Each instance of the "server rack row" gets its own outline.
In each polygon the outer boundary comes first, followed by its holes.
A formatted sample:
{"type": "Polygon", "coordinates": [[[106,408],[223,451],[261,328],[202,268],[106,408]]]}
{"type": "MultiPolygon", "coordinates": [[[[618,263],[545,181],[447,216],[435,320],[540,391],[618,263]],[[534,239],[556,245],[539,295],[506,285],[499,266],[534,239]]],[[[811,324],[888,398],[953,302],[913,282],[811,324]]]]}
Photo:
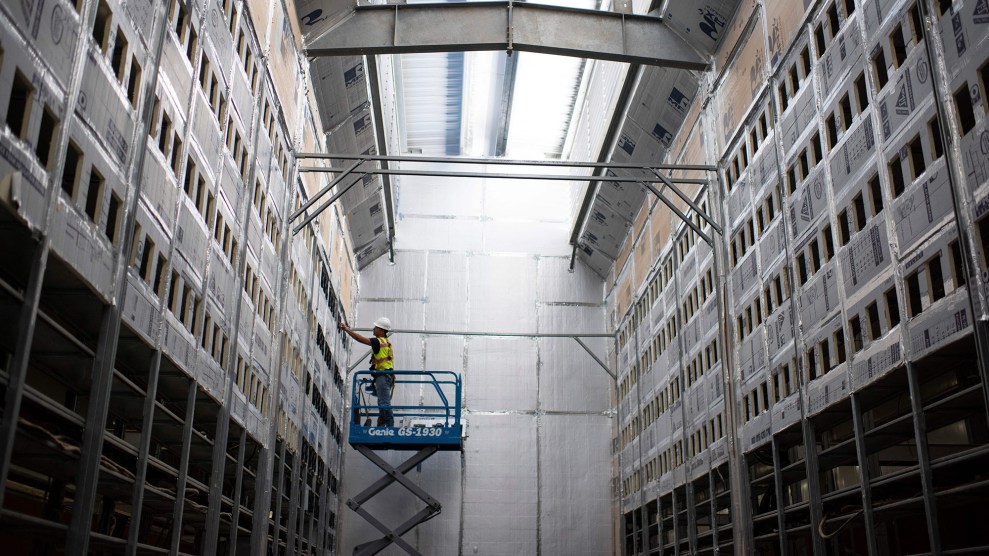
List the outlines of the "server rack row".
{"type": "MultiPolygon", "coordinates": [[[[989,550],[980,500],[987,494],[984,470],[989,462],[984,282],[989,234],[983,234],[986,154],[974,145],[987,124],[986,35],[978,2],[859,2],[840,0],[813,4],[748,111],[748,115],[720,153],[721,181],[699,198],[709,200],[727,229],[716,249],[723,249],[726,275],[715,287],[725,292],[725,334],[720,358],[732,364],[710,369],[729,392],[709,407],[708,416],[721,412],[737,447],[716,455],[717,443],[699,455],[688,404],[695,370],[682,302],[690,303],[704,273],[678,273],[691,262],[680,254],[692,234],[683,227],[666,248],[619,331],[620,448],[624,551],[628,554],[690,554],[730,550],[734,539],[759,554],[947,554],[989,550]],[[651,345],[668,346],[671,333],[681,341],[679,352],[664,359],[650,356],[651,345]],[[661,451],[660,467],[653,468],[649,445],[672,443],[671,458],[661,451]],[[654,439],[641,423],[670,421],[654,439]],[[658,326],[647,314],[675,316],[673,326],[658,326]],[[643,387],[644,375],[666,376],[643,387]],[[742,484],[729,485],[734,466],[742,484]]],[[[771,40],[764,4],[738,16],[750,19],[748,40],[771,40]]],[[[715,101],[700,116],[714,130],[715,101]]]]}
{"type": "MultiPolygon", "coordinates": [[[[269,18],[286,17],[282,4],[225,0],[202,2],[123,3],[112,0],[56,1],[3,6],[0,10],[0,82],[10,85],[1,92],[0,273],[2,432],[0,535],[9,553],[238,553],[242,552],[311,553],[334,547],[346,342],[335,329],[350,303],[333,290],[342,274],[330,265],[327,245],[310,230],[292,243],[285,216],[306,196],[306,186],[296,177],[291,150],[303,131],[316,129],[309,111],[295,108],[303,99],[284,96],[263,60],[274,44],[269,18]]],[[[304,89],[304,73],[291,90],[304,89]]]]}

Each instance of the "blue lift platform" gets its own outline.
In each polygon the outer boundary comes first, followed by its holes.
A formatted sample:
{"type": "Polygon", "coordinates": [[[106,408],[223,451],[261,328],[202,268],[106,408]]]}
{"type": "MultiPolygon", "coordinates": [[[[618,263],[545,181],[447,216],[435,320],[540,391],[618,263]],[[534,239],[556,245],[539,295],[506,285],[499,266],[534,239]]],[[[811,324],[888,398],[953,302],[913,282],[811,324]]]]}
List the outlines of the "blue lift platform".
{"type": "Polygon", "coordinates": [[[370,556],[378,553],[394,543],[410,555],[423,556],[417,550],[401,538],[406,532],[441,513],[441,503],[404,475],[439,451],[462,451],[461,398],[462,388],[460,376],[452,371],[392,371],[373,371],[373,373],[395,375],[393,397],[407,388],[421,388],[429,405],[405,406],[391,405],[395,426],[377,426],[376,422],[382,410],[371,393],[373,389],[372,371],[360,371],[354,374],[351,391],[351,420],[348,438],[350,445],[382,470],[386,474],[347,502],[348,506],[382,533],[384,537],[355,546],[354,556],[370,556]],[[367,511],[362,505],[395,482],[400,484],[425,503],[426,507],[394,529],[390,529],[367,511]],[[375,452],[381,450],[416,451],[413,455],[397,466],[392,466],[375,452]]]}

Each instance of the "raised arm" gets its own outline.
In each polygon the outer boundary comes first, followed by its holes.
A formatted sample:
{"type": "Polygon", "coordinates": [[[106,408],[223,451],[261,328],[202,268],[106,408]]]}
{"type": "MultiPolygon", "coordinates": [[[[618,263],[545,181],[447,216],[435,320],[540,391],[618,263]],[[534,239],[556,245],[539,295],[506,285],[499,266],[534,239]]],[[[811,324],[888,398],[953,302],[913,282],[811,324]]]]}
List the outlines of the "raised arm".
{"type": "Polygon", "coordinates": [[[356,341],[365,345],[371,346],[371,342],[369,338],[362,335],[354,331],[348,326],[343,322],[339,322],[339,329],[344,331],[352,338],[356,341]]]}

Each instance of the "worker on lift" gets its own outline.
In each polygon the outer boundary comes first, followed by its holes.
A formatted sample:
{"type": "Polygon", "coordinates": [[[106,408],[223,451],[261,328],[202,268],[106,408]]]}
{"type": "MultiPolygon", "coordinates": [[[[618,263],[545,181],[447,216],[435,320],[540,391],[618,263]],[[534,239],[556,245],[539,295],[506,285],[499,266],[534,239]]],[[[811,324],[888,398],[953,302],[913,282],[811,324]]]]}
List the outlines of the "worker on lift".
{"type": "MultiPolygon", "coordinates": [[[[394,370],[392,346],[386,336],[393,326],[387,317],[380,317],[373,323],[373,337],[369,338],[355,332],[342,321],[338,327],[355,340],[371,347],[371,371],[378,371],[394,370]]],[[[372,373],[374,390],[372,394],[376,396],[380,412],[377,422],[377,426],[394,427],[394,419],[391,407],[391,396],[395,380],[395,374],[377,373],[372,373]]]]}

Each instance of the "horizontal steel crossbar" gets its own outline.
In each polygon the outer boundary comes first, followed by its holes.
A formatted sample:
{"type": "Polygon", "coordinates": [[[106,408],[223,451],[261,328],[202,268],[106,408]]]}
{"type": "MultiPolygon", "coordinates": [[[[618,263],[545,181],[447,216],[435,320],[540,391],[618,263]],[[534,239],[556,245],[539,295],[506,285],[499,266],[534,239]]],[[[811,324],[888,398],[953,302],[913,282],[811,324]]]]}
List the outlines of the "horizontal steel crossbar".
{"type": "MultiPolygon", "coordinates": [[[[561,174],[521,174],[486,172],[449,171],[439,170],[419,170],[395,168],[369,168],[355,171],[354,173],[360,175],[396,175],[430,177],[482,178],[493,179],[537,180],[554,181],[601,181],[621,183],[641,183],[644,178],[612,176],[577,175],[561,174]]],[[[340,170],[336,168],[326,168],[315,166],[307,166],[298,168],[300,173],[332,173],[340,170]]],[[[708,180],[700,178],[674,178],[671,180],[680,183],[698,185],[708,185],[708,180]]]]}
{"type": "Polygon", "coordinates": [[[363,160],[370,161],[380,161],[426,163],[476,164],[516,166],[534,166],[588,168],[625,169],[704,171],[716,171],[717,167],[708,165],[628,163],[571,161],[559,160],[533,160],[498,158],[472,157],[438,157],[395,155],[357,155],[338,153],[318,153],[304,152],[295,154],[297,159],[323,159],[349,161],[363,160]]]}
{"type": "Polygon", "coordinates": [[[413,53],[512,50],[694,70],[708,70],[709,62],[659,17],[595,10],[567,8],[502,0],[489,2],[359,5],[347,18],[307,41],[306,56],[313,57],[413,53]]]}

